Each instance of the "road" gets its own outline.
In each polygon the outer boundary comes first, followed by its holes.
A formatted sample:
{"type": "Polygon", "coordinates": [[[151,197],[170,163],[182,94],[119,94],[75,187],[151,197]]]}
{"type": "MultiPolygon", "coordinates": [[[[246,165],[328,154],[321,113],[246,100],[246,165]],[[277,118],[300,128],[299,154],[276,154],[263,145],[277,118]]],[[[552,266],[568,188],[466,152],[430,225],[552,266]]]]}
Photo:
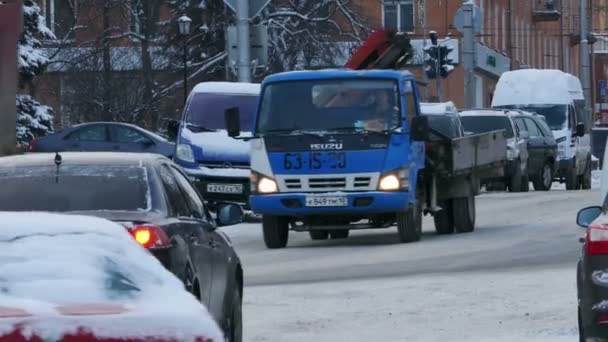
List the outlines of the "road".
{"type": "Polygon", "coordinates": [[[575,191],[553,190],[549,192],[509,193],[486,193],[477,198],[477,230],[470,234],[439,236],[435,235],[432,219],[425,218],[423,240],[417,243],[399,244],[396,229],[351,232],[351,237],[345,240],[311,241],[307,233],[291,233],[288,248],[280,250],[267,250],[262,242],[261,227],[257,224],[245,224],[225,229],[233,241],[244,265],[245,275],[244,321],[246,341],[395,341],[554,341],[577,342],[576,317],[575,265],[580,248],[578,239],[584,232],[575,226],[575,215],[580,208],[599,203],[599,191],[575,191]]]}
{"type": "Polygon", "coordinates": [[[246,286],[298,283],[416,275],[426,273],[455,272],[522,267],[544,267],[548,265],[571,264],[575,261],[579,250],[578,238],[582,231],[575,226],[576,213],[581,207],[599,204],[599,195],[595,192],[586,191],[572,192],[558,190],[549,192],[509,193],[490,193],[479,196],[477,203],[477,227],[474,233],[445,236],[436,236],[432,219],[427,216],[424,221],[424,234],[421,242],[410,244],[399,244],[396,228],[379,230],[351,231],[351,237],[345,240],[311,241],[307,233],[290,233],[288,248],[280,250],[267,250],[264,246],[259,225],[249,224],[232,227],[228,231],[244,264],[246,286]]]}

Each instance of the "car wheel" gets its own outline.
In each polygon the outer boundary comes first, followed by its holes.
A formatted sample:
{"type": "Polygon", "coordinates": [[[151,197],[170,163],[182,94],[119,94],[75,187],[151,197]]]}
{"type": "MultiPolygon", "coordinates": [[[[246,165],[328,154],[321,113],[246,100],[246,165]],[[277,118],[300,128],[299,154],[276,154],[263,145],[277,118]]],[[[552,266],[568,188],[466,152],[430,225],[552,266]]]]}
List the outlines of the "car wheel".
{"type": "Polygon", "coordinates": [[[517,162],[514,174],[509,178],[508,183],[508,188],[509,192],[520,192],[521,190],[522,176],[522,172],[520,162],[517,162]]]}
{"type": "Polygon", "coordinates": [[[242,301],[241,296],[239,291],[236,287],[233,291],[232,306],[231,310],[230,315],[227,319],[226,325],[224,332],[226,342],[242,342],[243,333],[242,316],[242,301]]]}
{"type": "Polygon", "coordinates": [[[453,210],[453,217],[456,233],[466,233],[474,231],[476,218],[475,197],[471,195],[472,196],[461,198],[456,198],[452,200],[453,210]]]}
{"type": "Polygon", "coordinates": [[[533,183],[534,189],[537,191],[549,191],[552,185],[553,177],[552,167],[550,163],[546,163],[540,171],[539,175],[535,179],[533,183]]]}
{"type": "Polygon", "coordinates": [[[530,181],[528,173],[526,171],[525,175],[522,176],[520,192],[529,192],[529,183],[530,181]]]}
{"type": "Polygon", "coordinates": [[[287,244],[288,240],[289,228],[289,218],[285,217],[264,215],[262,219],[262,223],[264,240],[266,247],[270,249],[274,249],[285,248],[287,244]]]}
{"type": "Polygon", "coordinates": [[[579,178],[577,174],[576,173],[576,167],[571,167],[567,172],[565,177],[566,179],[566,189],[569,190],[578,190],[579,188],[579,178]]]}
{"type": "Polygon", "coordinates": [[[329,235],[329,232],[325,230],[312,230],[308,232],[312,240],[324,240],[328,239],[329,235]]]}
{"type": "Polygon", "coordinates": [[[421,239],[422,227],[422,213],[420,205],[416,203],[406,210],[401,212],[397,213],[397,225],[400,241],[404,243],[408,243],[418,241],[421,239]]]}
{"type": "Polygon", "coordinates": [[[587,190],[591,189],[592,182],[591,169],[591,163],[590,159],[587,163],[587,165],[583,175],[581,177],[581,185],[582,189],[587,190]]]}
{"type": "Polygon", "coordinates": [[[438,203],[442,209],[434,214],[433,218],[434,218],[435,229],[437,233],[441,235],[448,234],[453,234],[454,230],[453,210],[451,201],[445,200],[438,203]]]}
{"type": "Polygon", "coordinates": [[[332,239],[344,239],[348,238],[349,234],[349,230],[345,229],[342,229],[338,230],[332,230],[330,233],[331,240],[332,239]]]}

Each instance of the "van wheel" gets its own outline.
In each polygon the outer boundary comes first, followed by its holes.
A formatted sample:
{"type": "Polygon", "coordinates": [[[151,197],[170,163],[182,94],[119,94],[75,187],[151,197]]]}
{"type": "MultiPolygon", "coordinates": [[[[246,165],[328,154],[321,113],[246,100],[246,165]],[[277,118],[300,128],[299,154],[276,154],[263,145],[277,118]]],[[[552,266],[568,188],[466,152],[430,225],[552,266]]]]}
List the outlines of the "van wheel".
{"type": "Polygon", "coordinates": [[[540,171],[540,174],[534,179],[533,186],[536,191],[549,191],[552,185],[553,177],[552,167],[550,163],[546,163],[540,171]]]}
{"type": "Polygon", "coordinates": [[[397,225],[400,241],[404,243],[419,241],[421,237],[422,231],[422,211],[420,205],[416,203],[412,205],[407,210],[397,213],[397,225]]]}
{"type": "Polygon", "coordinates": [[[529,183],[530,181],[529,176],[526,171],[526,174],[522,176],[521,186],[520,191],[523,192],[529,192],[529,183]]]}
{"type": "Polygon", "coordinates": [[[521,190],[522,178],[522,172],[520,162],[517,162],[514,173],[510,178],[508,182],[508,186],[509,192],[520,192],[521,190]]]}
{"type": "Polygon", "coordinates": [[[585,171],[581,177],[581,188],[585,190],[587,190],[591,189],[592,184],[591,165],[591,160],[588,160],[585,171]]]}
{"type": "Polygon", "coordinates": [[[290,221],[288,217],[272,216],[264,215],[262,219],[262,223],[264,240],[266,247],[270,249],[274,249],[285,248],[288,240],[289,226],[290,221]]]}
{"type": "Polygon", "coordinates": [[[566,190],[578,190],[580,185],[579,184],[579,178],[577,174],[576,173],[576,163],[573,163],[573,166],[569,169],[568,170],[565,176],[566,190]]]}
{"type": "Polygon", "coordinates": [[[324,240],[328,239],[329,235],[329,232],[325,230],[312,230],[308,232],[312,240],[324,240]]]}
{"type": "Polygon", "coordinates": [[[453,217],[456,233],[466,233],[474,231],[476,218],[475,197],[471,195],[472,196],[461,198],[456,198],[452,200],[453,208],[453,217]]]}
{"type": "Polygon", "coordinates": [[[443,209],[433,214],[435,215],[433,216],[434,220],[436,233],[441,235],[450,234],[454,233],[454,226],[453,211],[452,204],[450,200],[444,200],[439,203],[439,206],[443,209]]]}

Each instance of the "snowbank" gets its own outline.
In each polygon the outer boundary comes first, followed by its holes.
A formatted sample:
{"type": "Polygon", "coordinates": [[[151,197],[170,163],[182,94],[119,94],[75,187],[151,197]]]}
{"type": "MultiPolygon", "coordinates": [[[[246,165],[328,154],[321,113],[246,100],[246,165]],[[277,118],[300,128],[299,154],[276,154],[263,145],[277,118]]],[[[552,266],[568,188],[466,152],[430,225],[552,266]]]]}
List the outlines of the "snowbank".
{"type": "Polygon", "coordinates": [[[123,227],[103,219],[87,217],[37,213],[0,213],[0,314],[0,336],[12,330],[15,324],[23,324],[25,331],[52,341],[64,334],[76,332],[77,327],[83,326],[99,337],[139,337],[144,336],[177,337],[179,341],[193,341],[198,337],[211,338],[215,341],[223,341],[220,330],[207,311],[195,298],[185,291],[182,283],[162,266],[159,261],[136,243],[123,227]]]}

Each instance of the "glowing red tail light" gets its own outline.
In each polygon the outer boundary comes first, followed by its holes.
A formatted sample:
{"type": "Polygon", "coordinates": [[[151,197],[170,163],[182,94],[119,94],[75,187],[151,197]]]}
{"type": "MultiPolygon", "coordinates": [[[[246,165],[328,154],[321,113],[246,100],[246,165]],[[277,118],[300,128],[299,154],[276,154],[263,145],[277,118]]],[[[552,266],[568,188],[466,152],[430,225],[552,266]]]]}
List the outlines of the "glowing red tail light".
{"type": "Polygon", "coordinates": [[[587,246],[587,255],[597,255],[608,254],[608,226],[602,225],[590,225],[587,230],[586,242],[587,246]]]}
{"type": "Polygon", "coordinates": [[[161,249],[170,248],[172,244],[163,229],[157,226],[153,225],[146,224],[144,225],[137,225],[129,228],[129,232],[138,243],[144,247],[148,249],[161,249]]]}

